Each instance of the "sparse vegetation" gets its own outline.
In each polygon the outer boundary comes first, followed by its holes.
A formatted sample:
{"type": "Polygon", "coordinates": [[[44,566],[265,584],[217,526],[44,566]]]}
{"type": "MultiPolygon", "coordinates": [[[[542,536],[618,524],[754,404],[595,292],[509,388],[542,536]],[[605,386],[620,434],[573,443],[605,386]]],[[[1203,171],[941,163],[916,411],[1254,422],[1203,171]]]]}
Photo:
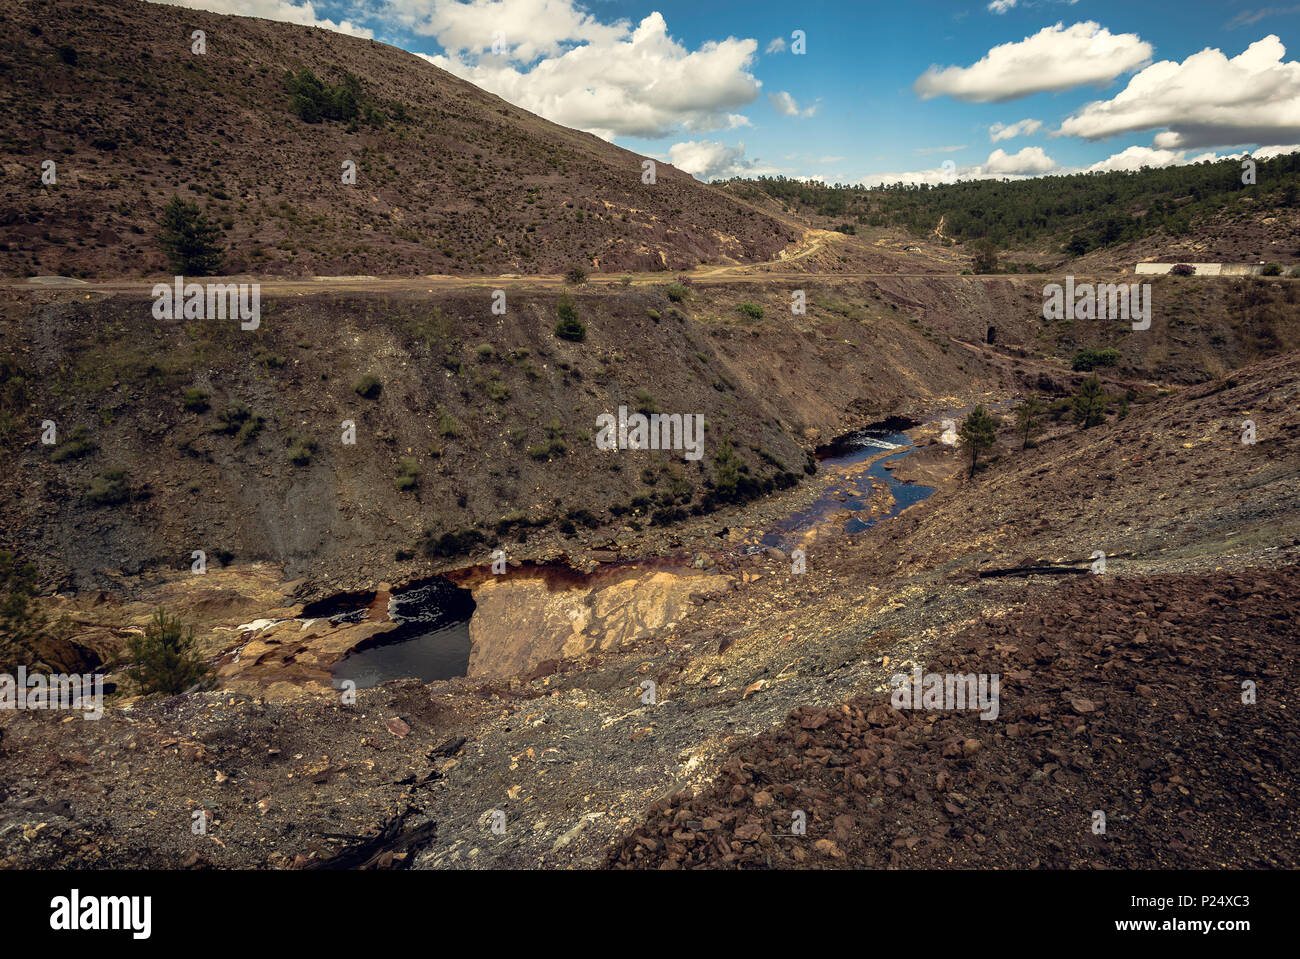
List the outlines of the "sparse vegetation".
{"type": "Polygon", "coordinates": [[[210,407],[210,397],[206,390],[198,388],[186,389],[183,395],[183,406],[185,410],[198,414],[206,413],[210,407]]]}
{"type": "Polygon", "coordinates": [[[744,316],[756,320],[762,319],[764,312],[762,307],[756,304],[749,302],[745,302],[740,304],[736,307],[737,311],[744,316]]]}
{"type": "Polygon", "coordinates": [[[58,444],[50,454],[51,462],[61,462],[81,458],[95,451],[97,447],[94,441],[90,437],[85,426],[76,426],[62,443],[58,444]]]}
{"type": "Polygon", "coordinates": [[[439,415],[439,434],[445,438],[455,438],[461,435],[462,429],[459,423],[453,415],[447,410],[440,408],[439,415]]]}
{"type": "Polygon", "coordinates": [[[305,466],[310,463],[318,447],[317,442],[309,438],[297,437],[291,441],[288,452],[288,457],[291,463],[296,466],[305,466]]]}
{"type": "Polygon", "coordinates": [[[31,665],[39,656],[39,643],[45,636],[46,619],[34,602],[36,595],[37,569],[35,565],[23,562],[11,551],[0,550],[0,671],[11,672],[17,665],[31,665]]]}

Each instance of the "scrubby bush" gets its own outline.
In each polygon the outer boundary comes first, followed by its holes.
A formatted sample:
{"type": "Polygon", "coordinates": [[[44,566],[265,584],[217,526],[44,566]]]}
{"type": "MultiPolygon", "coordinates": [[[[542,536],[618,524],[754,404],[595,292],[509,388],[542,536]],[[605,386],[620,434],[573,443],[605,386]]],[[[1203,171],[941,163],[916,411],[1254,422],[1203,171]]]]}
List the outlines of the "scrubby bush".
{"type": "Polygon", "coordinates": [[[587,282],[587,270],[581,265],[574,265],[565,273],[565,282],[574,285],[581,285],[587,282]]]}
{"type": "Polygon", "coordinates": [[[446,438],[454,438],[460,436],[462,431],[461,425],[451,413],[445,409],[439,408],[439,431],[440,435],[446,438]]]}
{"type": "Polygon", "coordinates": [[[353,385],[353,391],[363,398],[372,400],[377,398],[381,395],[383,386],[381,381],[375,375],[367,374],[359,378],[353,385]]]}
{"type": "Polygon", "coordinates": [[[29,665],[38,658],[37,647],[44,633],[47,620],[34,603],[37,592],[37,566],[23,562],[12,552],[0,549],[0,669],[10,673],[17,665],[29,665]]]}
{"type": "Polygon", "coordinates": [[[736,308],[738,312],[747,317],[757,320],[762,318],[764,314],[763,308],[757,304],[746,302],[739,304],[736,308]]]}
{"type": "Polygon", "coordinates": [[[210,396],[205,390],[198,388],[186,389],[183,395],[183,406],[187,411],[200,414],[206,412],[210,407],[210,396]]]}
{"type": "Polygon", "coordinates": [[[1121,356],[1118,350],[1114,348],[1093,349],[1089,348],[1077,351],[1072,360],[1072,369],[1076,371],[1089,372],[1100,367],[1114,367],[1118,365],[1121,356]]]}
{"type": "Polygon", "coordinates": [[[83,426],[76,426],[68,437],[51,452],[50,459],[54,462],[61,462],[80,458],[93,452],[97,447],[93,440],[89,438],[87,429],[83,426]]]}
{"type": "Polygon", "coordinates": [[[310,463],[318,447],[317,443],[313,440],[308,438],[295,438],[289,446],[288,457],[291,463],[296,466],[305,466],[310,463]]]}
{"type": "Polygon", "coordinates": [[[421,549],[428,558],[442,558],[461,555],[470,551],[484,540],[483,534],[475,528],[463,531],[449,532],[436,536],[431,533],[426,535],[421,544],[421,549]]]}
{"type": "Polygon", "coordinates": [[[1188,276],[1195,275],[1196,271],[1195,267],[1189,264],[1183,264],[1179,263],[1172,267],[1170,271],[1170,275],[1177,276],[1188,276]]]}
{"type": "Polygon", "coordinates": [[[665,289],[666,294],[671,301],[676,302],[681,302],[688,296],[689,292],[688,288],[683,284],[679,282],[672,282],[667,285],[665,289]]]}
{"type": "Polygon", "coordinates": [[[418,487],[421,471],[417,462],[411,458],[401,458],[398,463],[398,467],[395,482],[395,486],[398,491],[409,491],[418,487]]]}
{"type": "Polygon", "coordinates": [[[1261,272],[1262,276],[1279,276],[1282,274],[1283,270],[1282,266],[1276,262],[1270,262],[1264,266],[1261,272]]]}
{"type": "Polygon", "coordinates": [[[86,493],[86,499],[91,505],[98,506],[119,505],[128,501],[131,497],[131,491],[126,471],[121,469],[111,469],[103,472],[93,479],[86,493]]]}

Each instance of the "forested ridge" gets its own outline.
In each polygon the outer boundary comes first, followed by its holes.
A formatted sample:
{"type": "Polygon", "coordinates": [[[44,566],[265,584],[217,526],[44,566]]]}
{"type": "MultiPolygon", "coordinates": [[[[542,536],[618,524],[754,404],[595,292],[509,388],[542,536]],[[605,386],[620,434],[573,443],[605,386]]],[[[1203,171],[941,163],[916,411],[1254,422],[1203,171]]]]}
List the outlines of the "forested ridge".
{"type": "Polygon", "coordinates": [[[1135,171],[1097,172],[1014,180],[970,180],[936,186],[899,183],[880,187],[802,181],[781,176],[728,180],[725,187],[741,195],[765,194],[796,210],[837,220],[836,229],[853,233],[858,225],[902,227],[917,235],[931,234],[943,218],[943,235],[961,241],[986,239],[1002,249],[1048,245],[1055,251],[1077,256],[1094,249],[1150,236],[1163,229],[1171,236],[1185,235],[1198,223],[1223,214],[1251,215],[1300,205],[1300,152],[1256,161],[1255,184],[1243,183],[1243,160],[1233,159],[1135,171]]]}

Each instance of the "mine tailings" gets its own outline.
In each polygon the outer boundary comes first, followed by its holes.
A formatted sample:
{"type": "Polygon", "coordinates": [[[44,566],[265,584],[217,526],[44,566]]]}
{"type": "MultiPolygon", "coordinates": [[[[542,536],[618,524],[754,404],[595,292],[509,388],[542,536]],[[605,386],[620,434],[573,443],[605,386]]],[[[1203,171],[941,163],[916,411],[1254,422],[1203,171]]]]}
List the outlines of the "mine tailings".
{"type": "MultiPolygon", "coordinates": [[[[727,578],[692,567],[683,556],[606,563],[586,574],[561,562],[512,564],[507,575],[494,576],[486,566],[475,566],[415,581],[391,592],[383,610],[384,593],[351,593],[306,606],[302,618],[387,618],[399,625],[362,643],[336,665],[332,676],[336,687],[350,680],[360,689],[403,677],[429,682],[461,676],[502,677],[521,674],[546,662],[605,650],[676,625],[701,594],[728,590],[727,578]]],[[[934,493],[933,487],[897,480],[886,467],[915,448],[904,430],[919,425],[911,419],[892,417],[845,434],[815,451],[822,468],[834,477],[811,505],[776,522],[760,537],[761,546],[741,546],[739,553],[765,547],[791,547],[805,530],[847,516],[843,529],[848,535],[862,532],[934,493]],[[894,500],[886,514],[871,512],[872,480],[887,486],[894,500]],[[865,471],[851,468],[879,456],[865,471]]]]}

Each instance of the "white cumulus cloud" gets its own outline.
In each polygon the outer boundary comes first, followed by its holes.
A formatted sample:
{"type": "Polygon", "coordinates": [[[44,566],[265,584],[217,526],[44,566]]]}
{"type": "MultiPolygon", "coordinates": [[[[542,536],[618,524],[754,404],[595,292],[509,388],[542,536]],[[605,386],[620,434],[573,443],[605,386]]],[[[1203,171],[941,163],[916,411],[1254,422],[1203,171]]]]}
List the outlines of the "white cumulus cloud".
{"type": "Polygon", "coordinates": [[[1204,49],[1181,62],[1161,61],[1149,66],[1131,78],[1126,88],[1112,99],[1089,103],[1062,123],[1058,133],[1094,140],[1137,131],[1164,128],[1154,139],[1154,147],[1169,150],[1257,143],[1272,144],[1300,138],[1300,62],[1284,60],[1286,50],[1277,36],[1271,35],[1253,43],[1239,55],[1230,59],[1217,49],[1204,49]]]}
{"type": "Polygon", "coordinates": [[[443,17],[437,13],[447,3],[434,1],[435,12],[415,28],[431,33],[450,54],[426,57],[430,62],[521,107],[560,124],[585,130],[609,140],[621,135],[658,138],[681,128],[703,131],[747,126],[749,120],[732,112],[757,98],[761,84],[749,71],[756,55],[756,40],[731,38],[707,42],[692,51],[670,37],[662,14],[652,13],[634,27],[625,21],[603,26],[575,9],[570,0],[504,0],[454,5],[473,9],[473,18],[464,9],[443,17]],[[535,31],[525,21],[484,15],[491,12],[541,16],[541,11],[568,11],[568,16],[539,23],[535,31]],[[482,52],[493,44],[492,30],[501,30],[508,53],[500,56],[482,52]]]}
{"type": "Polygon", "coordinates": [[[1031,135],[1042,127],[1041,121],[1029,118],[1007,125],[998,122],[989,127],[990,138],[993,143],[1018,137],[1031,135]]]}
{"type": "Polygon", "coordinates": [[[817,108],[816,103],[806,108],[801,108],[793,96],[784,90],[773,94],[769,94],[769,99],[775,109],[783,115],[791,117],[810,117],[816,114],[817,108]]]}
{"type": "Polygon", "coordinates": [[[165,0],[170,5],[207,11],[221,14],[254,17],[307,26],[319,27],[354,36],[368,39],[373,38],[373,31],[346,20],[338,22],[318,16],[312,3],[307,0],[296,3],[289,0],[165,0]]]}
{"type": "Polygon", "coordinates": [[[993,47],[982,59],[968,67],[932,65],[914,84],[915,91],[926,99],[944,95],[971,102],[1002,102],[1041,92],[1060,91],[1083,85],[1103,84],[1124,73],[1137,69],[1150,61],[1153,48],[1135,34],[1113,34],[1095,22],[1081,22],[1067,28],[1058,23],[1022,40],[993,47]]]}
{"type": "Polygon", "coordinates": [[[1020,174],[1031,175],[1044,173],[1056,168],[1057,164],[1039,147],[1026,147],[1014,154],[1007,154],[1003,149],[995,149],[986,160],[986,168],[989,173],[997,175],[1008,174],[1020,174]]]}
{"type": "Polygon", "coordinates": [[[1205,161],[1216,161],[1231,158],[1239,158],[1249,155],[1259,160],[1300,151],[1300,144],[1267,146],[1251,151],[1242,151],[1223,154],[1211,150],[1188,157],[1187,151],[1138,146],[1132,146],[1086,168],[1086,172],[1135,171],[1145,166],[1155,168],[1193,164],[1205,161]]]}
{"type": "Polygon", "coordinates": [[[717,141],[682,141],[671,145],[669,152],[669,160],[673,166],[700,179],[705,180],[752,174],[754,163],[746,157],[744,142],[732,147],[717,141]]]}

